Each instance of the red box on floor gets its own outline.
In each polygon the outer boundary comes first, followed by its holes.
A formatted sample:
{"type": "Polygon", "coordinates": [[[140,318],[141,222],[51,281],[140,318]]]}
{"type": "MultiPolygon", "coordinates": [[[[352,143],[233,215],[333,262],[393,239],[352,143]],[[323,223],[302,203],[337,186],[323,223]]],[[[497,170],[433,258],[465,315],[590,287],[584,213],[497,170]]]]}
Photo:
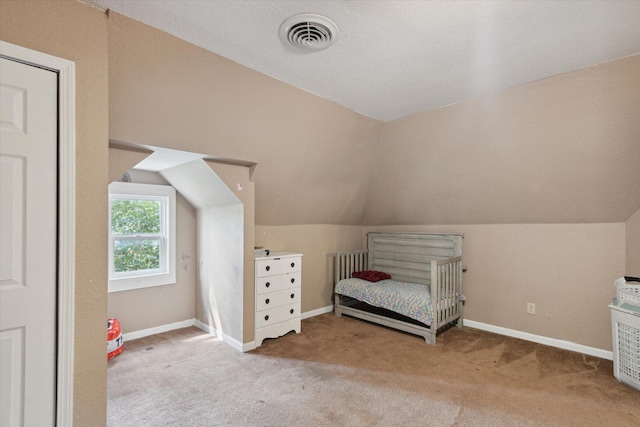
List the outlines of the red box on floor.
{"type": "Polygon", "coordinates": [[[107,322],[107,359],[109,360],[113,358],[122,353],[123,349],[123,341],[121,329],[121,326],[118,320],[114,318],[109,318],[107,322]]]}

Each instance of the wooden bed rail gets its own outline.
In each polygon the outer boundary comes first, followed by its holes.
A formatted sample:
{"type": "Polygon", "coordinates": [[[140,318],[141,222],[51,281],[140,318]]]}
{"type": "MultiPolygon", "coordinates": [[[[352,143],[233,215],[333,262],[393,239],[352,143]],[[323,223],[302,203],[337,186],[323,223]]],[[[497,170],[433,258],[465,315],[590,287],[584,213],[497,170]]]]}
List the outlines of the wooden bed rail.
{"type": "Polygon", "coordinates": [[[458,319],[458,325],[462,327],[462,307],[464,298],[462,292],[462,257],[455,257],[442,260],[431,260],[431,293],[432,305],[434,312],[434,321],[436,325],[436,329],[448,324],[457,319],[458,319]]]}
{"type": "Polygon", "coordinates": [[[368,250],[356,250],[352,251],[339,252],[335,254],[334,263],[334,286],[340,280],[350,278],[353,272],[368,270],[368,250]]]}

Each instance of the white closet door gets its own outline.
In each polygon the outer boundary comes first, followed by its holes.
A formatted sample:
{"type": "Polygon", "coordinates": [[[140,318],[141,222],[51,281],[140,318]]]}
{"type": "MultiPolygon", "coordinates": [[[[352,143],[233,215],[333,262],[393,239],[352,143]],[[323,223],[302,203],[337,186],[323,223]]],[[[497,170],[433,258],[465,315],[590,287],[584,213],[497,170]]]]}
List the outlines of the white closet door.
{"type": "Polygon", "coordinates": [[[0,62],[0,335],[0,426],[50,426],[55,424],[56,373],[57,247],[57,77],[56,73],[2,58],[0,62]]]}

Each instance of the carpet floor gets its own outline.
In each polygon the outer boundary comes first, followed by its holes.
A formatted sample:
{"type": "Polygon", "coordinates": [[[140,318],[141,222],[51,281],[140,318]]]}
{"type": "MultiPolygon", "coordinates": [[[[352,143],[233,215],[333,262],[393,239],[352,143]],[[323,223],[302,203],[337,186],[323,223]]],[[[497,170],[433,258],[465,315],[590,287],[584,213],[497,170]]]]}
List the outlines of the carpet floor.
{"type": "Polygon", "coordinates": [[[125,343],[124,353],[108,362],[108,426],[514,426],[640,426],[640,392],[617,381],[612,375],[613,365],[611,361],[469,328],[452,328],[439,335],[437,346],[427,346],[422,338],[343,316],[339,318],[330,313],[303,320],[301,333],[268,340],[254,351],[242,353],[194,327],[173,331],[125,343]]]}

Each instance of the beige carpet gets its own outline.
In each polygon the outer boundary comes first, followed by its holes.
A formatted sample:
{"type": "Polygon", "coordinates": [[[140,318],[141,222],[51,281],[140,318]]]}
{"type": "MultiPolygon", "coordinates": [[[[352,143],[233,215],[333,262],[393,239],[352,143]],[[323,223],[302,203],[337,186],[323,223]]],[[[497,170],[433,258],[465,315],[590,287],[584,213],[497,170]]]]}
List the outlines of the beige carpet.
{"type": "Polygon", "coordinates": [[[187,328],[125,343],[124,353],[108,363],[108,426],[137,426],[525,426],[640,426],[640,392],[618,382],[612,375],[613,362],[468,328],[453,328],[441,334],[437,347],[426,346],[423,339],[351,318],[326,314],[302,321],[302,333],[269,340],[256,350],[244,354],[195,328],[187,328]]]}

